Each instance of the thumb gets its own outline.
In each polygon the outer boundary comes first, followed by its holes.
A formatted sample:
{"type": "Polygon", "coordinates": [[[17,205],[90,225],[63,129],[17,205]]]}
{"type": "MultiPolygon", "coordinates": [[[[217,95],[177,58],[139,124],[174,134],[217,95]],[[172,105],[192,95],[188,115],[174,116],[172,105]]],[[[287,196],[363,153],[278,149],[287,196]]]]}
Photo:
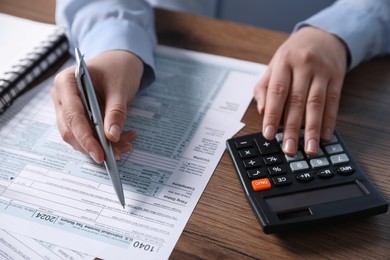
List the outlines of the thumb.
{"type": "Polygon", "coordinates": [[[122,99],[124,98],[120,96],[118,97],[110,97],[112,98],[107,97],[107,101],[105,109],[104,124],[104,128],[105,134],[109,141],[114,142],[119,142],[122,131],[122,129],[126,120],[127,114],[127,104],[126,99],[122,99]]]}

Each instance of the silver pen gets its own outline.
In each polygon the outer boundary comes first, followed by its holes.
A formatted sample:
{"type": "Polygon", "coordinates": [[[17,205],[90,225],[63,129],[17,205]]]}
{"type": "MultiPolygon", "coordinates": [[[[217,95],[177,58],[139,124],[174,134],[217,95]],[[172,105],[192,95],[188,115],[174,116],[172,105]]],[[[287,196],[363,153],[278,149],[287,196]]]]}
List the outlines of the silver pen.
{"type": "Polygon", "coordinates": [[[113,186],[121,205],[125,208],[125,201],[123,188],[118,169],[117,164],[113,152],[111,144],[106,138],[104,132],[103,126],[103,122],[98,101],[95,92],[92,81],[88,72],[86,64],[84,61],[83,57],[78,48],[75,48],[75,51],[77,63],[75,74],[81,94],[84,106],[88,115],[90,120],[94,126],[96,134],[103,149],[105,158],[104,163],[109,176],[113,186]]]}

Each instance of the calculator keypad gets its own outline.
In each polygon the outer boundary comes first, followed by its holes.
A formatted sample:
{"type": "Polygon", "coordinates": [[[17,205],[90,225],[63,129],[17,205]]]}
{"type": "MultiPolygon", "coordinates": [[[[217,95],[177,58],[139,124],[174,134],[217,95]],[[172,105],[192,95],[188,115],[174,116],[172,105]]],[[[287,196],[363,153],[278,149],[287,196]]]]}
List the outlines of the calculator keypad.
{"type": "Polygon", "coordinates": [[[227,140],[227,147],[249,202],[265,233],[275,233],[304,227],[315,226],[321,221],[333,223],[337,219],[343,219],[348,216],[372,215],[387,212],[388,204],[376,189],[364,176],[345,145],[340,136],[336,130],[330,142],[320,143],[320,152],[314,156],[308,156],[304,151],[304,134],[303,129],[300,133],[299,147],[297,154],[293,156],[288,156],[283,153],[282,148],[283,133],[279,131],[273,141],[265,140],[261,133],[256,133],[238,137],[227,140]]]}
{"type": "Polygon", "coordinates": [[[349,159],[342,146],[338,141],[337,137],[333,136],[330,142],[320,144],[320,152],[315,156],[309,156],[304,153],[303,147],[303,132],[302,130],[299,150],[295,156],[288,156],[282,153],[281,144],[283,137],[282,133],[278,133],[273,141],[267,140],[260,134],[247,136],[246,138],[237,139],[234,143],[241,161],[249,179],[251,180],[252,188],[255,192],[293,184],[295,182],[304,183],[308,183],[317,178],[324,180],[329,179],[336,175],[346,176],[351,174],[355,171],[352,166],[348,164],[349,159]]]}

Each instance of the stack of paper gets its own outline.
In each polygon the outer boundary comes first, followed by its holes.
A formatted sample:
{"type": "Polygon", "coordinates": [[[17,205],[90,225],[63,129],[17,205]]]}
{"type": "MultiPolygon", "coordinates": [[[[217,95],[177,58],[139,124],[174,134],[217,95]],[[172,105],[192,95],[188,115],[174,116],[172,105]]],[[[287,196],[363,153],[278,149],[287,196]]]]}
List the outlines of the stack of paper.
{"type": "Polygon", "coordinates": [[[136,130],[138,135],[132,152],[125,155],[119,163],[119,167],[125,191],[126,205],[125,210],[120,205],[103,166],[96,165],[90,158],[75,151],[60,138],[56,127],[54,110],[50,98],[51,79],[21,98],[1,117],[0,136],[0,227],[6,230],[0,233],[0,256],[17,254],[31,255],[31,259],[39,259],[32,251],[46,259],[71,259],[87,259],[91,256],[108,259],[167,259],[171,253],[199,199],[225,150],[225,142],[244,126],[240,121],[252,98],[252,89],[266,67],[262,65],[216,56],[164,47],[159,47],[156,52],[157,81],[139,93],[135,102],[129,110],[126,128],[136,130]]]}

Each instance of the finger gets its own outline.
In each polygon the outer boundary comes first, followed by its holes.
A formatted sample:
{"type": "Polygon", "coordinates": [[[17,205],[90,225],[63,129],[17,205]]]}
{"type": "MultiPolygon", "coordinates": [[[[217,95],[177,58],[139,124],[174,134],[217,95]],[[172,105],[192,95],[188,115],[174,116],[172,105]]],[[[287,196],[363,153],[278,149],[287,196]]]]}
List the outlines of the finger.
{"type": "Polygon", "coordinates": [[[79,144],[77,143],[73,134],[68,127],[65,120],[60,95],[63,86],[67,80],[67,76],[62,75],[68,73],[68,70],[64,70],[54,78],[54,86],[51,91],[51,97],[53,102],[56,115],[56,119],[57,127],[59,131],[60,135],[65,142],[72,145],[74,149],[85,153],[79,144]]]}
{"type": "Polygon", "coordinates": [[[119,160],[122,154],[125,153],[130,152],[132,148],[132,142],[136,137],[136,133],[137,132],[129,130],[131,131],[127,131],[122,134],[118,142],[112,144],[114,154],[116,159],[119,160]]]}
{"type": "Polygon", "coordinates": [[[282,148],[284,153],[288,155],[295,155],[297,151],[299,139],[300,132],[302,125],[303,118],[305,110],[306,101],[309,89],[311,82],[311,75],[308,71],[304,70],[296,70],[293,75],[292,84],[286,103],[285,112],[285,117],[283,127],[283,144],[282,148]]]}
{"type": "Polygon", "coordinates": [[[342,87],[342,78],[341,80],[331,81],[327,90],[325,106],[323,116],[321,135],[321,139],[325,141],[331,140],[335,128],[337,117],[339,104],[341,91],[342,87]]]}
{"type": "Polygon", "coordinates": [[[283,63],[279,64],[275,63],[272,69],[272,74],[269,81],[266,97],[266,102],[264,111],[263,126],[263,133],[264,137],[268,139],[272,139],[275,137],[278,126],[279,128],[280,121],[284,108],[284,104],[288,95],[291,77],[291,72],[290,67],[283,63]]]}
{"type": "Polygon", "coordinates": [[[67,126],[63,115],[62,104],[58,94],[57,88],[60,88],[61,83],[60,85],[56,80],[54,86],[51,91],[51,96],[54,106],[56,117],[56,122],[58,130],[60,134],[60,135],[65,142],[69,144],[73,144],[73,148],[78,151],[86,153],[85,152],[81,147],[76,141],[73,135],[73,134],[67,126]]]}
{"type": "Polygon", "coordinates": [[[104,153],[99,143],[94,136],[89,120],[85,114],[85,109],[81,100],[74,75],[74,68],[56,77],[56,84],[58,99],[61,103],[61,112],[58,118],[61,129],[68,128],[62,132],[67,133],[64,140],[77,149],[89,154],[96,162],[101,163],[104,158],[104,153]],[[72,134],[68,133],[69,130],[72,134]]]}
{"type": "Polygon", "coordinates": [[[104,119],[104,125],[106,137],[112,142],[116,142],[120,141],[122,129],[126,120],[127,114],[127,96],[120,92],[121,91],[117,91],[107,95],[104,119]]]}
{"type": "Polygon", "coordinates": [[[321,132],[322,122],[322,116],[324,112],[326,96],[328,81],[324,78],[315,77],[312,82],[306,104],[306,111],[305,134],[305,153],[311,156],[317,155],[319,151],[319,145],[321,132]]]}
{"type": "Polygon", "coordinates": [[[266,102],[266,100],[267,86],[268,86],[271,73],[271,68],[269,65],[268,67],[264,74],[261,78],[256,84],[254,89],[254,93],[253,95],[257,103],[257,109],[259,114],[263,116],[266,102]]]}

